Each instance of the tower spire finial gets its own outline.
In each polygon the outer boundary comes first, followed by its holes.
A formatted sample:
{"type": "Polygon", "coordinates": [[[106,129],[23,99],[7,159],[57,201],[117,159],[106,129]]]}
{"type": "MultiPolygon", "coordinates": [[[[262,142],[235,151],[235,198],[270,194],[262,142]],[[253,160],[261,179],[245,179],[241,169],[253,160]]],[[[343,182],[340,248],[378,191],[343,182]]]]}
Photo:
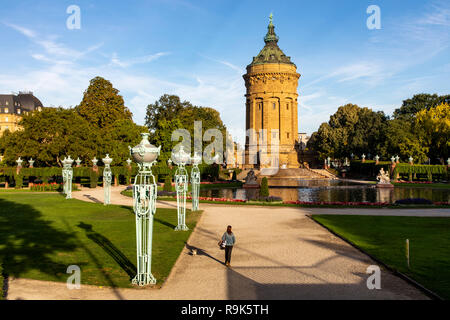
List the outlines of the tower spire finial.
{"type": "Polygon", "coordinates": [[[270,13],[269,18],[269,22],[270,20],[269,25],[273,25],[273,13],[270,13]]]}

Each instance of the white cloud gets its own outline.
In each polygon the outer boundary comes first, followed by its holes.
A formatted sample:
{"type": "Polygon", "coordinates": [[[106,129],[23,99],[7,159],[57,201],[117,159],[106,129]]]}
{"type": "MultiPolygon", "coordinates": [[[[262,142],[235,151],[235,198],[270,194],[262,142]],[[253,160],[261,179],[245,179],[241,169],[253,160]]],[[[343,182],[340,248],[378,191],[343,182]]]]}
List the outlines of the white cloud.
{"type": "Polygon", "coordinates": [[[160,52],[152,55],[148,55],[140,57],[133,58],[128,60],[120,60],[118,57],[117,53],[113,53],[110,63],[113,65],[125,68],[138,64],[142,64],[151,62],[152,61],[156,60],[163,56],[170,54],[169,52],[160,52]]]}

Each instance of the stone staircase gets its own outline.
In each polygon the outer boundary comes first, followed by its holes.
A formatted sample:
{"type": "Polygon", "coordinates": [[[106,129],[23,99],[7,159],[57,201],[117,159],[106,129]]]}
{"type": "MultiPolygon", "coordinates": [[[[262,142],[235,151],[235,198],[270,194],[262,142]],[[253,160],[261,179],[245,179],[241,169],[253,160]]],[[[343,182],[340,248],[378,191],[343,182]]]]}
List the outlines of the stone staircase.
{"type": "Polygon", "coordinates": [[[327,170],[325,169],[308,169],[310,170],[317,174],[329,179],[335,180],[339,178],[327,170]]]}

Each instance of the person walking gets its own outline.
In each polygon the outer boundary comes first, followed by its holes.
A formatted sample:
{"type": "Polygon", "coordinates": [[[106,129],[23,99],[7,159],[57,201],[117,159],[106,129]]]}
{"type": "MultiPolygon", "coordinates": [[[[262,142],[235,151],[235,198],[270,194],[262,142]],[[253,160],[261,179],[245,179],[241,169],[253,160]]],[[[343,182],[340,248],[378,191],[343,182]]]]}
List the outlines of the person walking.
{"type": "Polygon", "coordinates": [[[233,234],[231,225],[228,225],[227,230],[222,236],[222,240],[225,244],[225,265],[229,267],[232,265],[230,265],[232,250],[234,245],[236,241],[235,235],[233,234]]]}

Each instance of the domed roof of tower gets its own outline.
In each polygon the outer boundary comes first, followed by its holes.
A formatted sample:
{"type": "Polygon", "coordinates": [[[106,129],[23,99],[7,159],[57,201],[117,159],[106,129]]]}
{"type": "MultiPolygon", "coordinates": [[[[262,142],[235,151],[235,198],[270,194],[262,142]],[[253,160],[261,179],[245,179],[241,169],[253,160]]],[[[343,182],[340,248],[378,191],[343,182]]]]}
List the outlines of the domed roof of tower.
{"type": "Polygon", "coordinates": [[[265,37],[264,36],[265,46],[256,57],[254,57],[252,62],[249,66],[264,64],[272,63],[289,64],[296,66],[290,59],[290,57],[286,56],[283,52],[278,46],[278,42],[279,38],[275,33],[275,27],[272,20],[274,15],[270,14],[270,21],[268,27],[268,31],[265,37]]]}

